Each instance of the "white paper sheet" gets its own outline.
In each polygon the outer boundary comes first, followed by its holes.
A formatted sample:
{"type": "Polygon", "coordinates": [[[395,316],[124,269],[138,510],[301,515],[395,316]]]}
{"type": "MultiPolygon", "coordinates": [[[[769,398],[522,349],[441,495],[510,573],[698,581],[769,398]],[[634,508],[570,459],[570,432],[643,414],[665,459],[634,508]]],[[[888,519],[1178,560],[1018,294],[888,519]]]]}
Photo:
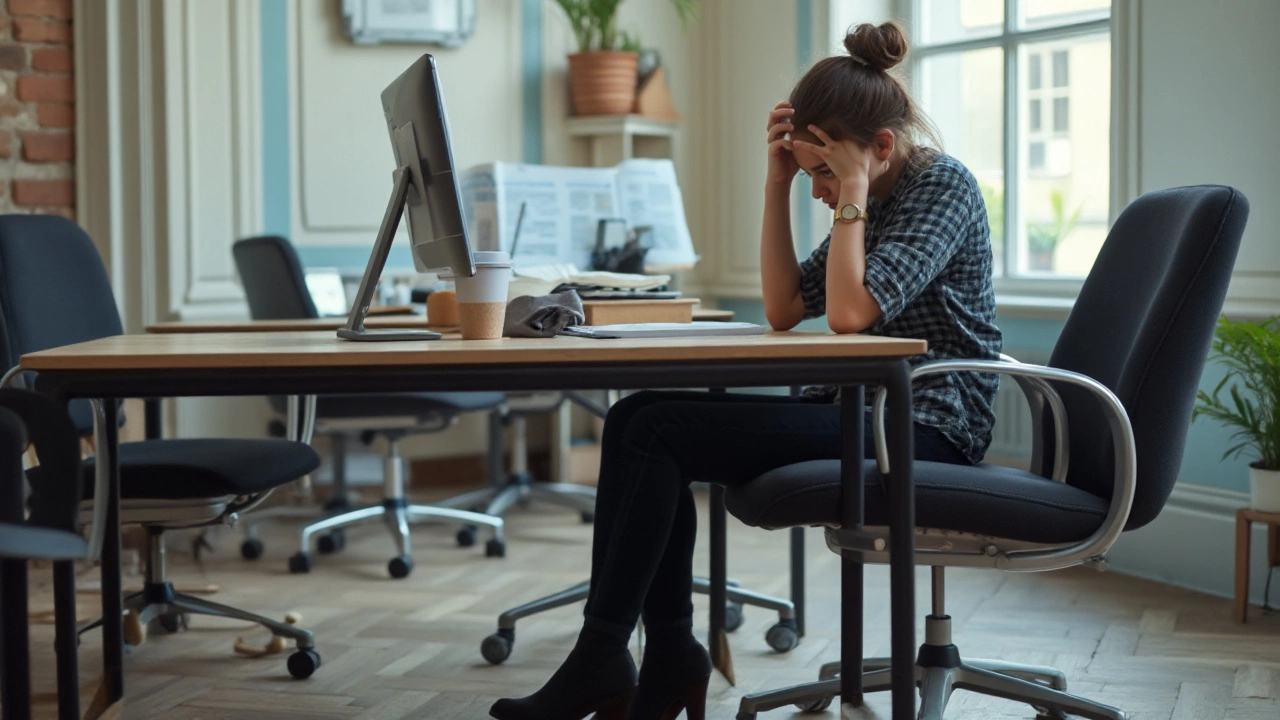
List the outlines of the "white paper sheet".
{"type": "Polygon", "coordinates": [[[463,198],[469,230],[476,249],[510,251],[519,221],[519,237],[512,260],[516,266],[570,264],[589,269],[599,220],[606,218],[623,218],[629,228],[647,225],[655,229],[644,238],[644,245],[650,248],[645,260],[647,265],[693,265],[697,260],[685,217],[682,196],[670,160],[628,160],[614,168],[583,168],[504,163],[493,163],[470,168],[462,174],[463,198]]]}

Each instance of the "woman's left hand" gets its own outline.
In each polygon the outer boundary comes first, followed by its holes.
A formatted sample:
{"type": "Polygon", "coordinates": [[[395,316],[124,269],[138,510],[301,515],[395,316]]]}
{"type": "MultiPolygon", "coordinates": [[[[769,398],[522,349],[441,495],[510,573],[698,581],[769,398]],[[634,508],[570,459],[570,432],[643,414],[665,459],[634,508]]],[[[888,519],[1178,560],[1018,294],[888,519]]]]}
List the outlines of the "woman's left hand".
{"type": "Polygon", "coordinates": [[[835,141],[817,125],[808,125],[808,131],[824,144],[820,145],[793,139],[793,146],[801,146],[821,157],[831,171],[844,187],[855,188],[865,191],[870,184],[872,167],[878,163],[870,147],[864,148],[850,140],[835,141]]]}

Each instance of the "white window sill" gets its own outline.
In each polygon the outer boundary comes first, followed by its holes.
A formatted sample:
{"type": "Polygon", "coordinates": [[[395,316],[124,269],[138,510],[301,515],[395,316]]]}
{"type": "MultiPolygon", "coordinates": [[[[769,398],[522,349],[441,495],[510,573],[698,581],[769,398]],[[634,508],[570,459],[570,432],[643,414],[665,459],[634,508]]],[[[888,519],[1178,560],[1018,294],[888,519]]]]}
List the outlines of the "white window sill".
{"type": "Polygon", "coordinates": [[[1074,305],[1074,298],[1003,294],[997,292],[996,299],[998,317],[1036,319],[1065,320],[1074,305]]]}

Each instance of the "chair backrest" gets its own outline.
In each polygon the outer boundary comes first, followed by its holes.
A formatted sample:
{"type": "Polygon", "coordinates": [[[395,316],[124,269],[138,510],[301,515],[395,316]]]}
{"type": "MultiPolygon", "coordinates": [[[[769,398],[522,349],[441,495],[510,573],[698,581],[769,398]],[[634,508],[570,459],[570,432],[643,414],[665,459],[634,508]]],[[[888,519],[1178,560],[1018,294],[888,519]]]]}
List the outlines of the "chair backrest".
{"type": "MultiPolygon", "coordinates": [[[[60,216],[0,214],[0,309],[3,313],[4,328],[2,353],[7,368],[14,367],[23,354],[120,334],[123,329],[111,286],[99,253],[88,235],[75,223],[60,216]]],[[[76,400],[70,407],[72,419],[83,434],[92,431],[92,415],[87,403],[76,400]]]]}
{"type": "MultiPolygon", "coordinates": [[[[1194,401],[1250,209],[1247,199],[1237,190],[1222,186],[1192,186],[1153,192],[1138,198],[1121,213],[1103,245],[1053,351],[1049,365],[1089,375],[1114,391],[1130,418],[1136,443],[1137,487],[1127,529],[1139,528],[1154,519],[1166,502],[1177,479],[1194,401]]],[[[1113,449],[1107,425],[1096,402],[1081,389],[1060,388],[1069,415],[1069,483],[1109,500],[1113,483],[1113,449]]]]}
{"type": "Polygon", "coordinates": [[[233,254],[243,285],[252,318],[256,320],[291,320],[317,318],[318,313],[306,284],[305,275],[294,248],[288,240],[277,236],[262,236],[237,241],[233,246],[233,254]]]}
{"type": "Polygon", "coordinates": [[[83,497],[79,440],[77,432],[66,412],[48,398],[30,391],[15,389],[0,389],[0,522],[23,524],[23,508],[27,506],[22,496],[24,483],[23,456],[28,440],[35,449],[42,470],[40,483],[33,483],[29,517],[26,522],[33,525],[75,532],[80,501],[83,497]]]}

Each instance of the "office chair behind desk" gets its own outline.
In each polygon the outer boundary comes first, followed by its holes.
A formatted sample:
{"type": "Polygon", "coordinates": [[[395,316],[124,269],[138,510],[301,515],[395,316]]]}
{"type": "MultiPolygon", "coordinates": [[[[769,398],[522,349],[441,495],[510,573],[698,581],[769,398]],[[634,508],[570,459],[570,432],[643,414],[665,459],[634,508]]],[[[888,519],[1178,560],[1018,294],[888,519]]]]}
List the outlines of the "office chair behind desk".
{"type": "MultiPolygon", "coordinates": [[[[1139,529],[1157,517],[1175,485],[1195,397],[1249,212],[1245,196],[1226,186],[1196,186],[1150,193],[1135,200],[1116,220],[1074,305],[1046,367],[1003,361],[938,361],[915,367],[913,377],[948,371],[981,371],[1014,377],[1032,405],[1034,447],[1030,472],[989,465],[968,466],[914,462],[916,564],[932,566],[932,605],[914,672],[921,699],[920,720],[939,720],[954,687],[1030,704],[1043,719],[1079,716],[1101,720],[1122,720],[1122,710],[1067,693],[1067,678],[1060,670],[996,660],[962,658],[951,637],[951,619],[945,611],[945,567],[983,567],[1013,571],[1051,570],[1081,565],[1105,569],[1105,554],[1123,531],[1139,529]]],[[[867,462],[864,499],[865,524],[861,529],[841,528],[841,462],[813,461],[776,469],[727,492],[728,509],[745,523],[769,529],[823,524],[831,550],[843,553],[843,562],[887,563],[889,539],[884,484],[893,480],[880,433],[875,434],[881,466],[867,462]]],[[[737,718],[751,720],[759,712],[791,704],[819,712],[841,693],[841,663],[829,663],[820,669],[819,682],[743,697],[737,718]]],[[[863,661],[862,692],[888,690],[891,672],[887,657],[863,661]]],[[[882,419],[884,395],[877,397],[875,414],[882,419]]]]}
{"type": "MultiPolygon", "coordinates": [[[[322,553],[339,551],[346,543],[342,528],[376,518],[385,520],[399,554],[388,562],[388,573],[394,578],[405,578],[412,570],[410,522],[428,520],[461,523],[474,539],[474,526],[483,525],[492,528],[494,535],[484,546],[488,557],[502,557],[505,553],[502,518],[440,505],[409,504],[406,498],[404,463],[399,444],[405,436],[446,430],[462,413],[500,410],[506,401],[502,393],[407,392],[323,395],[316,399],[317,429],[334,439],[334,502],[325,508],[331,515],[308,525],[301,530],[299,551],[289,559],[289,571],[302,574],[312,569],[311,537],[324,532],[318,545],[322,553]],[[353,509],[346,504],[344,438],[351,432],[367,438],[382,437],[388,445],[384,456],[383,499],[379,505],[353,509]]],[[[252,317],[256,320],[317,318],[318,313],[306,285],[302,266],[292,245],[282,237],[266,236],[240,240],[233,245],[233,255],[244,286],[252,317]]],[[[250,559],[261,555],[262,547],[251,526],[246,528],[245,556],[250,559]]],[[[283,411],[287,399],[273,395],[270,399],[277,411],[283,411]]]]}
{"type": "MultiPolygon", "coordinates": [[[[120,487],[119,523],[147,528],[143,591],[125,598],[123,605],[144,623],[154,618],[166,629],[178,629],[188,614],[214,615],[252,622],[297,642],[299,650],[288,658],[288,670],[297,678],[309,677],[321,664],[310,631],[246,611],[175,591],[164,566],[164,532],[170,529],[228,524],[263,501],[274,490],[316,470],[320,457],[305,443],[278,440],[220,439],[166,439],[119,443],[118,452],[120,487]]],[[[123,328],[106,270],[94,243],[78,225],[60,216],[4,215],[0,217],[0,293],[4,332],[0,334],[0,357],[13,367],[24,354],[122,334],[123,328]]],[[[74,400],[67,407],[78,432],[86,437],[95,431],[96,419],[111,415],[83,400],[74,400]]],[[[45,482],[50,469],[42,465],[27,473],[33,488],[45,482]]],[[[81,504],[81,523],[88,524],[96,500],[91,494],[81,504]]],[[[89,458],[80,469],[86,478],[95,476],[95,461],[89,458]]]]}

